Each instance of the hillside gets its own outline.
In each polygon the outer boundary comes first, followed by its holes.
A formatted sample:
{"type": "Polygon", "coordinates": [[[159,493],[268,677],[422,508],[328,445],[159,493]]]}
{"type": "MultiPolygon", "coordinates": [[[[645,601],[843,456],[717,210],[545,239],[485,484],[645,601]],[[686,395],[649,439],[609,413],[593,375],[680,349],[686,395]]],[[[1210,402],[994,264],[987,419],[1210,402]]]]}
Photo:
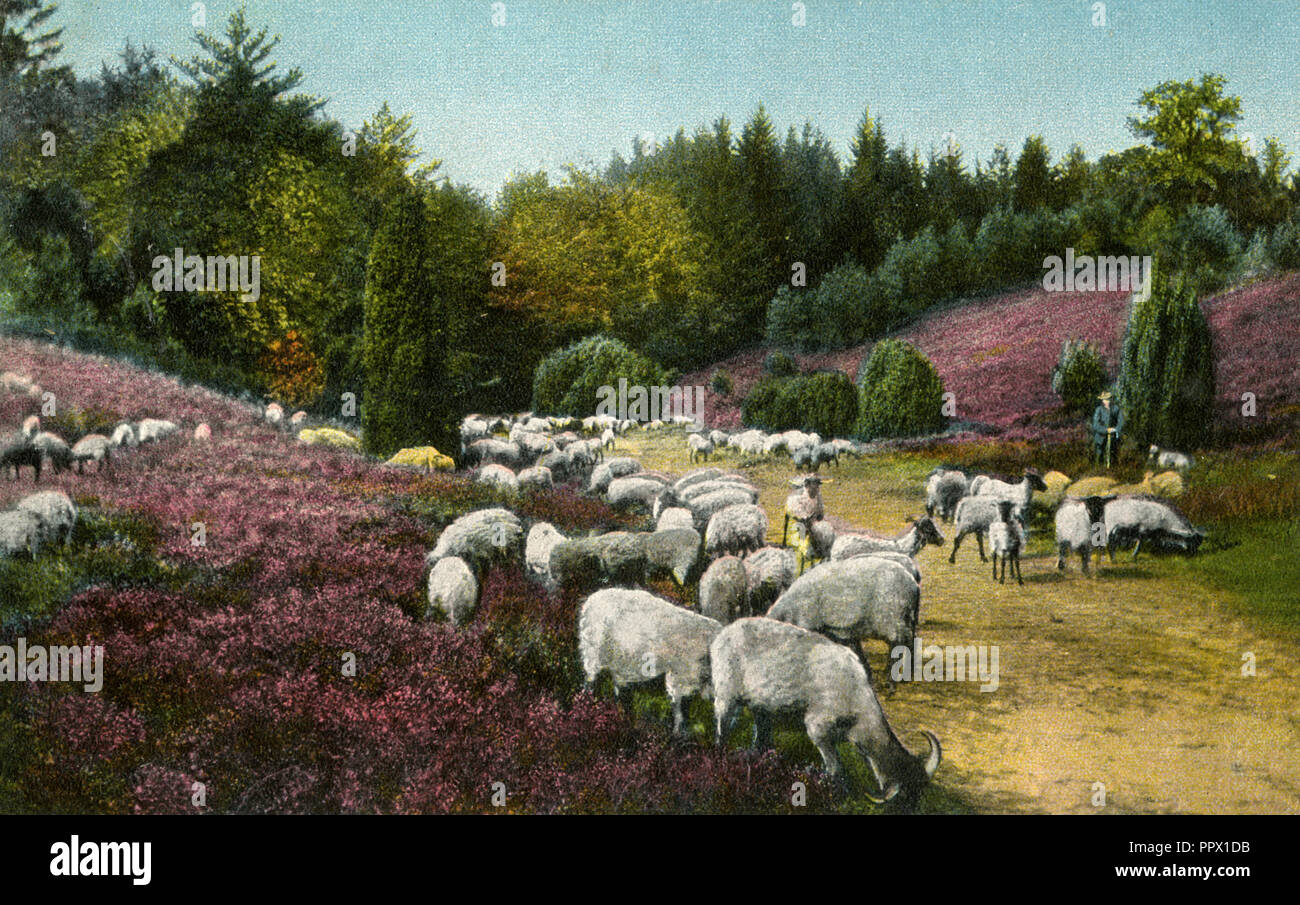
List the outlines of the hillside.
{"type": "MultiPolygon", "coordinates": [[[[1057,441],[1082,437],[1079,423],[1059,416],[1059,401],[1050,390],[1050,374],[1065,340],[1074,337],[1092,340],[1102,349],[1113,376],[1117,367],[1128,305],[1127,293],[1048,293],[1036,287],[989,298],[959,302],[931,312],[894,334],[916,345],[934,361],[947,389],[955,394],[959,420],[990,426],[1002,440],[1057,441]]],[[[1260,439],[1279,436],[1300,422],[1300,368],[1293,347],[1300,334],[1300,274],[1288,274],[1203,300],[1216,343],[1218,400],[1217,423],[1231,439],[1260,439]],[[1248,391],[1257,396],[1257,423],[1249,425],[1240,418],[1241,396],[1248,391]]],[[[752,348],[682,377],[682,384],[708,386],[714,369],[726,369],[736,382],[733,395],[725,399],[708,390],[706,409],[710,423],[728,429],[740,426],[740,403],[760,377],[768,348],[752,348]]],[[[869,345],[834,352],[794,356],[802,369],[836,368],[854,377],[869,345]]]]}

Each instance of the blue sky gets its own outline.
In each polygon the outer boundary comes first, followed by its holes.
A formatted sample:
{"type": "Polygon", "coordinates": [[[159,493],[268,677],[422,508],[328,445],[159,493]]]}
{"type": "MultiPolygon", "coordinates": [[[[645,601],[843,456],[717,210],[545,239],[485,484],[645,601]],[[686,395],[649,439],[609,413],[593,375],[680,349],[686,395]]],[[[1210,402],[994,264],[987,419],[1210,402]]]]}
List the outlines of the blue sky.
{"type": "MultiPolygon", "coordinates": [[[[387,100],[396,113],[412,113],[426,155],[443,161],[441,173],[492,195],[512,173],[606,162],[615,148],[627,156],[634,136],[690,131],[726,113],[737,131],[761,100],[781,131],[811,118],[843,155],[865,107],[882,120],[891,145],[902,139],[926,152],[953,132],[969,163],[987,158],[998,140],[1017,151],[1027,134],[1043,133],[1055,158],[1076,141],[1092,156],[1134,144],[1125,124],[1141,91],[1167,79],[1188,79],[1208,70],[1226,75],[1230,92],[1243,97],[1242,133],[1279,136],[1292,152],[1300,148],[1300,0],[1115,0],[1105,3],[1105,27],[1094,26],[1094,0],[845,0],[805,0],[806,26],[793,26],[791,2],[601,2],[597,0],[505,0],[506,25],[493,26],[491,0],[355,0],[351,2],[249,0],[250,22],[282,36],[275,56],[282,68],[298,65],[307,75],[302,89],[328,99],[326,113],[355,128],[387,100]]],[[[101,61],[113,61],[128,39],[187,57],[195,52],[190,3],[183,0],[63,0],[54,20],[65,27],[63,58],[82,74],[97,72],[101,61]]],[[[207,2],[207,31],[220,31],[237,2],[207,2]]]]}

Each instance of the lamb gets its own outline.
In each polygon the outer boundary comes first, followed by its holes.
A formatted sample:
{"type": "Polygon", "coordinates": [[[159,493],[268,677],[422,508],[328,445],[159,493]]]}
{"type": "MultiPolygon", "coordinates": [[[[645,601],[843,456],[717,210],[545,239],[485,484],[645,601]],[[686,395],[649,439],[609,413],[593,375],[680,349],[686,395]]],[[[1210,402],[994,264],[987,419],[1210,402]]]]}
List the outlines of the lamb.
{"type": "Polygon", "coordinates": [[[1163,450],[1154,444],[1149,447],[1149,461],[1154,460],[1158,467],[1182,471],[1186,471],[1193,467],[1194,460],[1186,454],[1169,450],[1163,450]]]}
{"type": "Polygon", "coordinates": [[[70,541],[76,524],[78,512],[72,501],[65,493],[58,491],[47,491],[30,495],[22,499],[15,508],[22,511],[29,512],[39,520],[41,525],[41,538],[43,542],[60,542],[66,546],[70,541]]]}
{"type": "Polygon", "coordinates": [[[1019,520],[1013,513],[1014,504],[1009,500],[998,500],[999,517],[989,527],[990,546],[993,557],[993,579],[1004,584],[1009,559],[1013,575],[1019,584],[1024,585],[1019,565],[1020,553],[1025,544],[1025,534],[1023,526],[1019,520]],[[1000,578],[998,572],[999,556],[1002,566],[1000,578]]]}
{"type": "Polygon", "coordinates": [[[546,584],[551,583],[550,562],[551,553],[557,545],[566,539],[551,523],[540,522],[533,525],[528,532],[525,544],[525,566],[530,575],[546,584]]]}
{"type": "Polygon", "coordinates": [[[112,440],[100,434],[88,434],[80,439],[72,448],[71,455],[77,466],[78,474],[84,474],[84,466],[86,462],[91,461],[97,462],[96,473],[107,467],[112,468],[111,458],[112,440]]]}
{"type": "Polygon", "coordinates": [[[690,510],[682,507],[669,507],[662,510],[657,518],[656,530],[665,530],[683,528],[690,528],[694,530],[695,521],[690,510]]]}
{"type": "Polygon", "coordinates": [[[1108,558],[1113,562],[1115,549],[1134,542],[1132,559],[1136,559],[1143,542],[1176,547],[1188,555],[1196,554],[1205,533],[1194,528],[1184,516],[1167,503],[1151,498],[1122,496],[1105,503],[1104,519],[1107,541],[1108,558]]]}
{"type": "Polygon", "coordinates": [[[760,507],[753,504],[736,504],[724,508],[711,516],[705,532],[705,545],[707,556],[714,557],[725,554],[736,554],[742,556],[764,546],[768,525],[767,513],[760,507]]]}
{"type": "Polygon", "coordinates": [[[459,556],[480,576],[493,561],[520,559],[523,534],[519,518],[504,508],[488,508],[471,512],[456,519],[442,531],[433,550],[426,555],[425,563],[428,568],[445,556],[459,556]]]}
{"type": "Polygon", "coordinates": [[[969,487],[966,475],[958,470],[938,468],[928,478],[926,488],[926,514],[932,516],[936,514],[945,521],[951,522],[958,502],[967,494],[969,487]]]}
{"type": "Polygon", "coordinates": [[[633,475],[642,471],[643,467],[638,460],[628,457],[615,457],[607,460],[599,465],[592,471],[588,484],[588,491],[602,494],[606,492],[610,484],[614,479],[633,475]]]}
{"type": "Polygon", "coordinates": [[[43,531],[40,519],[32,512],[21,510],[0,511],[0,555],[15,557],[25,551],[34,561],[39,554],[43,531]]]}
{"type": "Polygon", "coordinates": [[[742,616],[749,615],[748,588],[748,573],[742,560],[734,556],[724,556],[717,559],[708,567],[700,581],[699,590],[699,601],[700,613],[725,625],[742,616]]]}
{"type": "Polygon", "coordinates": [[[680,586],[686,585],[696,573],[700,560],[701,536],[693,527],[658,530],[646,536],[643,542],[645,555],[647,580],[660,571],[669,573],[680,586]]]}
{"type": "Polygon", "coordinates": [[[14,469],[15,480],[20,479],[21,475],[21,467],[25,465],[33,468],[34,474],[34,482],[39,482],[42,465],[42,457],[40,452],[33,444],[29,437],[21,432],[10,437],[0,449],[0,467],[7,476],[10,466],[14,469]]]}
{"type": "Polygon", "coordinates": [[[516,477],[520,487],[532,487],[544,489],[550,489],[554,484],[552,469],[539,465],[521,470],[516,477]]]}
{"type": "Polygon", "coordinates": [[[942,546],[946,540],[929,514],[909,519],[910,527],[895,537],[889,538],[867,534],[845,534],[836,538],[831,553],[831,560],[842,560],[850,557],[869,553],[882,552],[900,553],[910,558],[915,558],[927,544],[942,546]]]}
{"type": "Polygon", "coordinates": [[[785,518],[781,545],[786,545],[791,520],[802,522],[807,525],[824,518],[824,504],[820,494],[820,488],[823,481],[819,476],[812,474],[798,477],[789,481],[791,485],[798,488],[787,496],[785,507],[785,518]]]}
{"type": "Polygon", "coordinates": [[[475,477],[476,483],[484,484],[495,487],[509,493],[517,492],[519,488],[519,482],[514,472],[505,466],[494,464],[489,464],[481,467],[475,477]]]}
{"type": "MultiPolygon", "coordinates": [[[[973,533],[977,539],[981,561],[986,562],[983,539],[989,528],[998,518],[998,499],[991,495],[970,495],[959,500],[955,515],[955,530],[954,545],[948,560],[953,563],[963,538],[973,533]]],[[[1013,514],[1023,522],[1024,512],[1013,505],[1013,514]]]]}
{"type": "Polygon", "coordinates": [[[747,595],[751,613],[765,612],[794,581],[797,575],[797,562],[795,552],[787,548],[770,546],[760,549],[743,560],[747,574],[747,595]]]}
{"type": "Polygon", "coordinates": [[[714,450],[714,444],[709,439],[698,433],[693,433],[687,436],[687,442],[690,449],[690,454],[689,458],[691,462],[696,461],[697,456],[702,460],[707,460],[714,450]]]}
{"type": "Polygon", "coordinates": [[[55,475],[65,471],[71,471],[73,462],[72,450],[62,438],[52,433],[42,431],[34,436],[31,440],[32,446],[43,456],[49,460],[55,475]]]}
{"type": "Polygon", "coordinates": [[[754,504],[756,497],[747,490],[737,485],[718,490],[694,498],[687,504],[693,514],[697,529],[706,532],[709,521],[714,515],[729,506],[743,504],[754,504]]]}
{"type": "Polygon", "coordinates": [[[869,639],[883,640],[892,649],[898,646],[912,647],[919,620],[920,587],[907,570],[896,563],[860,556],[825,564],[800,576],[766,613],[768,617],[822,633],[848,646],[858,655],[869,674],[870,670],[859,642],[869,639]]]}
{"type": "Polygon", "coordinates": [[[924,759],[907,750],[891,729],[862,665],[841,646],[813,632],[764,617],[739,619],[720,631],[709,646],[717,745],[722,745],[742,707],[749,706],[754,721],[753,746],[762,749],[771,747],[773,719],[783,712],[797,712],[841,795],[848,789],[836,747],[841,740],[849,740],[870,766],[883,797],[871,799],[880,804],[901,794],[900,803],[910,807],[937,770],[942,758],[941,744],[933,733],[923,730],[929,744],[929,753],[924,759]]]}
{"type": "Polygon", "coordinates": [[[125,446],[130,448],[137,447],[139,440],[135,428],[129,423],[125,422],[117,425],[110,437],[112,443],[115,447],[119,447],[125,446]]]}
{"type": "Polygon", "coordinates": [[[665,484],[641,474],[614,479],[609,485],[606,495],[606,501],[611,507],[620,508],[641,506],[649,510],[654,505],[655,501],[665,490],[665,484]]]}
{"type": "Polygon", "coordinates": [[[158,441],[180,430],[179,425],[167,420],[147,418],[140,421],[136,429],[136,433],[139,443],[158,441]]]}
{"type": "Polygon", "coordinates": [[[436,613],[445,614],[453,626],[462,626],[468,622],[476,608],[479,594],[479,584],[472,571],[464,560],[456,556],[448,556],[438,560],[431,569],[428,577],[426,618],[436,613]]]}
{"type": "Polygon", "coordinates": [[[1080,554],[1083,574],[1089,574],[1093,547],[1102,545],[1094,542],[1096,527],[1100,526],[1104,534],[1104,509],[1107,498],[1094,495],[1083,498],[1066,498],[1058,508],[1055,517],[1055,529],[1058,552],[1057,570],[1065,571],[1065,554],[1072,551],[1080,554]]]}
{"type": "Polygon", "coordinates": [[[720,622],[684,609],[645,591],[616,588],[596,591],[582,603],[578,623],[578,644],[586,685],[590,690],[603,672],[610,673],[616,695],[621,695],[623,689],[663,677],[666,691],[672,702],[674,734],[682,734],[685,724],[684,702],[694,695],[711,695],[709,646],[722,628],[720,622]]]}

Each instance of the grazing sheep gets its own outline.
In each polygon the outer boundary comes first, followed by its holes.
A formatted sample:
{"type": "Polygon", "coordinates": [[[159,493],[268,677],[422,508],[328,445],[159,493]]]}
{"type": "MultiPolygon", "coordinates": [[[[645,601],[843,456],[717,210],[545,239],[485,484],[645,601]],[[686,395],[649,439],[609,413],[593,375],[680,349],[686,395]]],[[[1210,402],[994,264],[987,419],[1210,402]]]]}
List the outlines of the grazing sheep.
{"type": "Polygon", "coordinates": [[[52,433],[42,431],[32,438],[31,443],[40,454],[49,460],[55,475],[65,471],[71,471],[73,462],[72,450],[62,438],[52,433]]]}
{"type": "Polygon", "coordinates": [[[994,580],[1004,584],[1008,561],[1010,561],[1013,576],[1019,584],[1024,585],[1019,565],[1020,553],[1025,544],[1025,534],[1023,526],[1020,521],[1013,513],[1014,504],[1009,500],[998,500],[998,519],[989,526],[990,549],[992,554],[992,572],[994,580]],[[1001,560],[1001,577],[998,573],[999,556],[1001,560]]]}
{"type": "Polygon", "coordinates": [[[517,476],[517,480],[520,487],[534,487],[544,489],[550,489],[554,483],[552,470],[545,466],[538,465],[520,471],[517,476]]]}
{"type": "Polygon", "coordinates": [[[601,442],[604,449],[609,450],[613,450],[615,446],[616,434],[612,428],[606,428],[601,435],[601,442]]]}
{"type": "Polygon", "coordinates": [[[146,418],[140,421],[136,429],[136,434],[140,443],[159,441],[179,431],[179,426],[172,422],[167,420],[146,418]]]}
{"type": "Polygon", "coordinates": [[[656,530],[665,530],[681,528],[690,528],[694,530],[694,519],[690,510],[682,507],[669,507],[662,510],[657,518],[656,530]]]}
{"type": "Polygon", "coordinates": [[[759,431],[743,433],[739,438],[733,438],[736,447],[746,458],[764,455],[765,436],[759,431]]]}
{"type": "Polygon", "coordinates": [[[488,438],[473,442],[465,453],[465,462],[472,467],[494,464],[505,466],[513,471],[523,466],[523,454],[519,446],[515,443],[494,438],[488,438]]]}
{"type": "Polygon", "coordinates": [[[99,434],[88,434],[80,439],[71,449],[71,455],[77,467],[78,474],[84,474],[84,466],[87,461],[97,462],[96,473],[107,467],[111,470],[111,451],[113,444],[109,438],[99,434]]]}
{"type": "Polygon", "coordinates": [[[1094,545],[1094,526],[1101,526],[1104,534],[1104,511],[1106,498],[1094,495],[1082,499],[1066,498],[1058,508],[1055,517],[1055,528],[1058,557],[1057,569],[1064,572],[1066,552],[1076,552],[1080,555],[1083,574],[1089,574],[1090,562],[1094,545]]]}
{"type": "Polygon", "coordinates": [[[551,553],[557,545],[566,539],[552,524],[545,522],[540,522],[533,525],[527,536],[525,546],[525,563],[528,573],[536,579],[549,584],[551,580],[550,565],[551,553]]]}
{"type": "Polygon", "coordinates": [[[871,558],[894,562],[906,569],[917,583],[921,584],[922,578],[917,561],[913,558],[897,552],[878,551],[861,555],[871,558]]]}
{"type": "Polygon", "coordinates": [[[1205,533],[1193,527],[1184,516],[1167,503],[1150,498],[1121,496],[1106,503],[1104,509],[1104,522],[1106,530],[1108,558],[1113,562],[1115,548],[1134,544],[1132,558],[1136,559],[1143,542],[1156,546],[1172,546],[1189,555],[1196,554],[1205,533]]]}
{"type": "Polygon", "coordinates": [[[462,626],[468,622],[476,608],[479,592],[478,581],[464,560],[455,556],[448,556],[437,561],[430,570],[428,581],[426,618],[436,613],[445,614],[453,625],[462,626]]]}
{"type": "Polygon", "coordinates": [[[757,498],[749,490],[738,485],[733,485],[693,498],[688,504],[694,517],[697,529],[706,533],[709,522],[713,515],[729,506],[743,504],[754,504],[757,498]]]}
{"type": "Polygon", "coordinates": [[[817,454],[817,448],[810,446],[801,446],[791,450],[791,456],[795,470],[810,470],[816,472],[819,467],[819,462],[817,454]]]}
{"type": "Polygon", "coordinates": [[[824,520],[817,520],[808,525],[801,521],[795,523],[796,548],[798,555],[798,574],[802,574],[812,561],[821,562],[830,558],[837,536],[835,530],[824,520]]]}
{"type": "Polygon", "coordinates": [[[983,476],[984,481],[980,483],[978,477],[971,487],[971,495],[990,496],[996,499],[1011,501],[1022,515],[1028,515],[1034,491],[1047,492],[1047,486],[1037,471],[1027,468],[1021,481],[1014,484],[983,476]],[[976,482],[979,486],[976,490],[976,482]]]}
{"type": "Polygon", "coordinates": [[[709,439],[698,433],[688,434],[687,441],[690,451],[689,460],[692,462],[696,461],[697,457],[702,460],[707,460],[714,450],[714,444],[709,439]]]}
{"type": "Polygon", "coordinates": [[[607,460],[594,468],[589,479],[587,488],[589,492],[604,494],[608,489],[610,484],[614,479],[633,475],[643,471],[643,467],[638,460],[628,457],[615,457],[607,460]]]}
{"type": "Polygon", "coordinates": [[[30,439],[36,435],[40,430],[40,420],[38,416],[33,415],[26,418],[23,423],[21,433],[30,439]]]}
{"type": "Polygon", "coordinates": [[[668,572],[679,585],[686,585],[696,573],[700,560],[701,536],[692,526],[655,531],[643,539],[647,580],[657,573],[668,572]]]}
{"type": "MultiPolygon", "coordinates": [[[[954,545],[949,557],[949,562],[953,563],[963,538],[970,534],[976,535],[981,562],[987,561],[984,550],[984,536],[993,522],[998,520],[998,499],[991,495],[969,495],[959,501],[955,514],[955,530],[954,545]]],[[[1023,522],[1024,512],[1013,505],[1013,514],[1023,522]]]]}
{"type": "Polygon", "coordinates": [[[860,641],[871,639],[883,640],[891,649],[900,645],[912,648],[919,619],[920,588],[908,571],[896,563],[860,556],[825,564],[800,576],[766,613],[768,617],[820,632],[850,647],[870,672],[860,641]]]}
{"type": "Polygon", "coordinates": [[[30,495],[19,501],[15,508],[19,510],[29,512],[38,518],[41,524],[42,538],[43,542],[60,542],[66,546],[71,540],[78,514],[77,508],[66,494],[60,491],[47,491],[30,495]]]}
{"type": "Polygon", "coordinates": [[[519,482],[514,472],[505,466],[494,464],[489,464],[481,467],[475,477],[476,483],[489,485],[510,493],[518,492],[519,482]]]}
{"type": "Polygon", "coordinates": [[[686,610],[645,591],[615,588],[593,592],[582,604],[578,622],[578,644],[586,685],[590,689],[601,674],[609,672],[617,696],[626,688],[647,683],[663,676],[666,691],[672,702],[674,732],[680,734],[685,726],[684,702],[693,695],[710,695],[710,669],[709,646],[723,626],[717,621],[686,610]]]}
{"type": "Polygon", "coordinates": [[[1193,458],[1183,453],[1167,450],[1163,450],[1156,445],[1150,445],[1148,460],[1154,460],[1159,467],[1169,469],[1175,469],[1179,471],[1186,471],[1193,467],[1194,462],[1193,458]]]}
{"type": "Polygon", "coordinates": [[[264,418],[266,422],[274,426],[279,426],[284,419],[284,408],[277,403],[272,402],[265,407],[264,414],[264,418]]]}
{"type": "Polygon", "coordinates": [[[496,561],[521,559],[523,532],[519,518],[504,508],[488,508],[471,512],[456,519],[442,531],[434,548],[425,558],[426,567],[447,556],[459,556],[480,576],[489,564],[496,561]]]}
{"type": "Polygon", "coordinates": [[[708,567],[700,581],[699,590],[699,605],[701,614],[726,625],[745,615],[749,615],[748,590],[748,573],[742,560],[734,556],[724,556],[717,559],[708,567]]]}
{"type": "Polygon", "coordinates": [[[23,510],[0,511],[0,555],[14,557],[26,552],[34,561],[39,554],[43,531],[41,521],[34,513],[23,510]]]}
{"type": "Polygon", "coordinates": [[[112,444],[116,447],[121,447],[125,446],[129,448],[136,447],[139,443],[139,439],[134,426],[129,423],[122,423],[116,427],[110,437],[112,444]]]}
{"type": "Polygon", "coordinates": [[[548,437],[542,434],[517,428],[511,430],[510,439],[519,449],[521,456],[521,464],[529,464],[537,462],[541,457],[555,448],[554,442],[548,437]]]}
{"type": "Polygon", "coordinates": [[[558,448],[543,455],[537,462],[537,467],[544,467],[551,471],[554,480],[565,480],[570,474],[570,463],[568,453],[563,449],[558,448]]]}
{"type": "Polygon", "coordinates": [[[710,517],[705,534],[705,545],[707,556],[714,557],[725,554],[734,554],[743,556],[764,546],[768,525],[767,513],[760,507],[753,504],[736,504],[724,508],[710,517]]]}
{"type": "Polygon", "coordinates": [[[751,497],[751,502],[757,502],[759,495],[759,491],[743,477],[734,475],[721,475],[710,480],[690,484],[679,491],[674,490],[674,495],[687,505],[702,496],[721,490],[744,489],[751,497]]]}
{"type": "Polygon", "coordinates": [[[760,749],[771,748],[773,721],[783,713],[797,713],[841,794],[848,790],[836,747],[842,739],[851,742],[870,767],[883,796],[870,798],[880,804],[901,794],[901,803],[911,807],[936,771],[942,758],[941,745],[932,732],[922,730],[929,741],[929,754],[923,758],[905,749],[889,725],[862,664],[839,645],[818,634],[771,619],[759,617],[737,620],[719,632],[709,647],[717,743],[722,745],[742,707],[748,706],[754,719],[753,746],[760,749]]]}
{"type": "Polygon", "coordinates": [[[200,423],[195,429],[193,436],[194,442],[206,442],[210,440],[212,435],[210,426],[206,423],[200,423]]]}
{"type": "Polygon", "coordinates": [[[6,392],[21,393],[26,393],[32,385],[32,381],[27,377],[11,371],[7,371],[0,375],[0,384],[6,392]]]}
{"type": "Polygon", "coordinates": [[[837,468],[839,464],[840,450],[834,442],[827,441],[819,444],[816,448],[813,470],[817,470],[823,464],[835,464],[837,468]]]}
{"type": "Polygon", "coordinates": [[[937,515],[945,521],[951,522],[958,502],[967,494],[969,488],[966,474],[956,470],[939,468],[932,472],[927,481],[926,490],[926,513],[931,516],[937,515]]]}
{"type": "Polygon", "coordinates": [[[616,478],[610,482],[606,495],[606,501],[611,507],[620,508],[639,506],[651,509],[655,501],[666,489],[663,483],[641,475],[634,475],[626,477],[616,478]]]}
{"type": "Polygon", "coordinates": [[[693,470],[679,478],[672,486],[675,492],[680,493],[688,487],[697,483],[714,480],[722,476],[723,471],[719,468],[713,466],[693,470]]]}
{"type": "Polygon", "coordinates": [[[33,468],[34,474],[34,482],[39,482],[42,465],[42,457],[40,452],[33,444],[31,438],[20,432],[9,437],[0,449],[0,467],[7,476],[10,466],[14,469],[15,480],[20,479],[21,475],[21,467],[25,465],[33,468]]]}
{"type": "Polygon", "coordinates": [[[549,567],[552,578],[559,586],[568,588],[589,586],[593,583],[632,585],[643,581],[646,569],[646,541],[650,534],[619,531],[591,537],[568,539],[552,548],[549,567]]]}
{"type": "Polygon", "coordinates": [[[785,517],[781,545],[786,545],[791,520],[809,525],[813,522],[824,518],[824,504],[819,490],[824,480],[814,473],[793,478],[789,483],[797,489],[788,495],[785,504],[785,517]]]}
{"type": "Polygon", "coordinates": [[[724,431],[715,429],[708,432],[708,439],[713,443],[715,447],[722,447],[728,445],[729,435],[724,431]]]}
{"type": "Polygon", "coordinates": [[[308,416],[306,412],[302,410],[297,410],[289,419],[289,423],[292,428],[298,428],[306,423],[308,416]]]}
{"type": "Polygon", "coordinates": [[[830,558],[834,560],[842,560],[854,556],[878,552],[895,552],[913,558],[928,544],[942,546],[945,542],[943,535],[929,515],[915,517],[909,520],[910,526],[892,539],[870,534],[850,534],[840,535],[835,539],[830,558]]]}
{"type": "Polygon", "coordinates": [[[798,574],[796,553],[788,548],[768,546],[760,549],[743,560],[748,577],[747,594],[751,613],[765,612],[793,583],[798,574]]]}

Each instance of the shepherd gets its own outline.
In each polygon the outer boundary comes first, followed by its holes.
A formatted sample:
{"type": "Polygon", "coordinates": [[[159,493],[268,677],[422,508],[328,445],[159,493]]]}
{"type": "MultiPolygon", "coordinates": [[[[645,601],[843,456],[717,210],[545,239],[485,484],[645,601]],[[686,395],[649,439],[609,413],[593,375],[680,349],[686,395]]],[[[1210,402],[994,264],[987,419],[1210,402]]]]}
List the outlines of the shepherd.
{"type": "Polygon", "coordinates": [[[1124,423],[1124,416],[1118,404],[1112,404],[1112,393],[1105,391],[1098,396],[1099,404],[1094,411],[1091,422],[1091,428],[1094,458],[1094,462],[1110,468],[1113,461],[1117,460],[1124,423]]]}

